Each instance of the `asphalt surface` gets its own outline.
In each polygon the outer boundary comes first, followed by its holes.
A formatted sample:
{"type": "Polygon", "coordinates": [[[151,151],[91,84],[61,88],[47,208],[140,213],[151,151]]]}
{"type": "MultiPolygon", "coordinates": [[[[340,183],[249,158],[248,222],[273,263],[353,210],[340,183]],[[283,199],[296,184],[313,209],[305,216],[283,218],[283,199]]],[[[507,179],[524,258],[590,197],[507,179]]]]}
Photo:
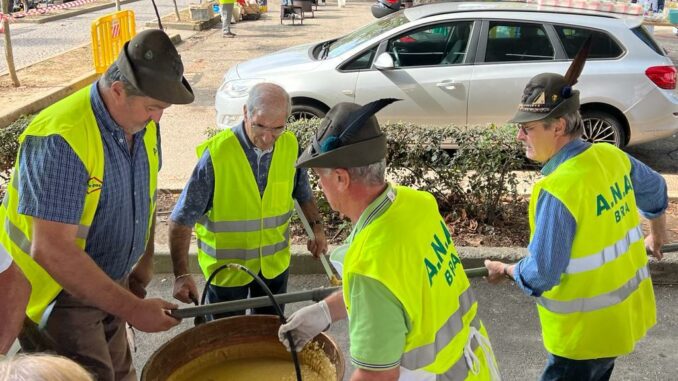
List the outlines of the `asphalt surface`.
{"type": "MultiPolygon", "coordinates": [[[[11,23],[11,29],[12,43],[15,65],[17,69],[35,63],[83,44],[91,43],[91,22],[97,18],[114,12],[116,8],[112,7],[42,24],[30,23],[11,23]]],[[[143,26],[147,21],[156,19],[155,13],[150,1],[146,0],[121,5],[122,10],[129,9],[134,11],[138,28],[143,26]]],[[[161,16],[173,12],[174,8],[172,0],[155,0],[161,16]]],[[[7,63],[3,57],[0,61],[0,73],[7,72],[7,63]]],[[[0,39],[0,50],[4,51],[4,39],[0,39]]]]}
{"type": "MultiPolygon", "coordinates": [[[[504,380],[537,380],[546,362],[546,353],[542,345],[540,327],[534,302],[526,296],[514,285],[508,282],[494,286],[482,280],[472,280],[472,286],[479,302],[479,313],[487,328],[504,380]]],[[[678,315],[678,286],[655,286],[658,323],[640,343],[633,354],[622,357],[617,360],[612,380],[660,380],[665,381],[676,380],[676,365],[678,361],[678,323],[676,319],[678,315]]],[[[148,359],[156,349],[179,333],[192,327],[192,321],[186,321],[168,332],[149,334],[138,332],[136,336],[137,351],[134,355],[134,363],[139,373],[148,359]]],[[[157,274],[148,289],[150,297],[159,297],[172,300],[173,275],[168,274],[157,274]]],[[[319,275],[291,275],[288,291],[292,291],[328,286],[327,278],[319,275]]],[[[347,364],[345,381],[354,369],[350,364],[348,351],[349,347],[346,322],[334,323],[329,333],[342,349],[347,364]]],[[[288,305],[286,309],[287,315],[309,302],[288,305]]],[[[204,283],[201,278],[199,288],[204,283]]]]}

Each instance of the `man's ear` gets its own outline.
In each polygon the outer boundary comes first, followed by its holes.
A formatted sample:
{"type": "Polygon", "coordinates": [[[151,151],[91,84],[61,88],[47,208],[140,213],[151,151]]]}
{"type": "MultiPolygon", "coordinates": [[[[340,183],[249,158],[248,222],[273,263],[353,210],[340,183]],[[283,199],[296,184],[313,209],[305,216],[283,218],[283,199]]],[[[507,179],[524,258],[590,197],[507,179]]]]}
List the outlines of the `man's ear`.
{"type": "Polygon", "coordinates": [[[553,123],[554,133],[555,131],[556,136],[564,136],[567,134],[565,133],[566,127],[566,122],[565,118],[561,117],[559,118],[558,118],[556,122],[553,123]]]}
{"type": "Polygon", "coordinates": [[[335,169],[337,177],[337,186],[339,190],[344,191],[348,190],[350,186],[351,181],[350,176],[348,170],[347,170],[343,168],[338,168],[336,169],[335,169]]]}
{"type": "Polygon", "coordinates": [[[111,93],[117,104],[118,103],[119,103],[126,98],[126,94],[122,82],[118,81],[114,81],[111,85],[110,87],[111,93]]]}

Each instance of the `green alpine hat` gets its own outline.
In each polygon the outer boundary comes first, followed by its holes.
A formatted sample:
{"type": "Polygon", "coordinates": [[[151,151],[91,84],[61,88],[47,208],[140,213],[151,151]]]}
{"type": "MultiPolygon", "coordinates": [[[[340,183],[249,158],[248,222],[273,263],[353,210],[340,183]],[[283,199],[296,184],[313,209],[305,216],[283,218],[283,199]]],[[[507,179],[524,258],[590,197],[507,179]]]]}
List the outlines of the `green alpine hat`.
{"type": "Polygon", "coordinates": [[[579,91],[572,89],[583,69],[590,48],[591,40],[590,35],[582,46],[572,62],[565,76],[553,73],[544,73],[534,76],[525,87],[521,101],[518,106],[518,110],[509,123],[523,123],[551,118],[556,118],[579,109],[579,91]]]}
{"type": "Polygon", "coordinates": [[[171,41],[165,32],[155,29],[149,29],[141,32],[125,43],[116,61],[118,67],[122,75],[141,92],[150,97],[171,104],[187,104],[193,102],[194,94],[188,82],[183,76],[184,68],[179,54],[171,41]]]}
{"type": "Polygon", "coordinates": [[[375,101],[363,106],[348,102],[340,103],[331,108],[325,117],[310,144],[297,161],[296,166],[302,168],[349,168],[365,166],[380,161],[386,157],[386,137],[381,131],[377,120],[374,114],[384,107],[398,99],[388,98],[375,101]]]}

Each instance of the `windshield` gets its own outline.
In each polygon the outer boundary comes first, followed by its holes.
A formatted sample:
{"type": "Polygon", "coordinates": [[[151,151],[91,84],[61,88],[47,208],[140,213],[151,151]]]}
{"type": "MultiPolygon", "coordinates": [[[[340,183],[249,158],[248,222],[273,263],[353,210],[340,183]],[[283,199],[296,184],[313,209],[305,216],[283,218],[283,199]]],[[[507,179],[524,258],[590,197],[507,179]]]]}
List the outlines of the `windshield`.
{"type": "Polygon", "coordinates": [[[372,23],[365,26],[345,36],[340,38],[329,45],[329,50],[325,58],[334,58],[359,45],[381,34],[406,23],[409,21],[403,12],[397,12],[382,18],[378,19],[372,23]]]}

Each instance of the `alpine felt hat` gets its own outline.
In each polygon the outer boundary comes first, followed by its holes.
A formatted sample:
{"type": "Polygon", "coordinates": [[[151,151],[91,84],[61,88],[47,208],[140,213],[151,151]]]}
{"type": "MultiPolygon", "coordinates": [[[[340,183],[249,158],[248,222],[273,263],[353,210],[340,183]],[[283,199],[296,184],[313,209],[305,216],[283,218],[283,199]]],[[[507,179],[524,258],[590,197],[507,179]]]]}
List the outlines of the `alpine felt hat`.
{"type": "Polygon", "coordinates": [[[573,60],[565,76],[553,73],[545,73],[539,74],[530,79],[524,90],[517,112],[509,122],[514,123],[524,123],[559,117],[578,110],[580,105],[579,96],[579,91],[572,89],[583,69],[591,45],[591,36],[584,43],[573,60]]]}
{"type": "Polygon", "coordinates": [[[171,104],[187,104],[193,102],[194,94],[188,82],[183,76],[184,68],[179,54],[171,41],[165,32],[155,29],[149,29],[139,33],[129,41],[125,43],[116,61],[118,67],[121,73],[126,79],[146,96],[171,104]]]}
{"type": "Polygon", "coordinates": [[[350,168],[364,166],[378,162],[386,157],[386,136],[382,132],[374,114],[397,99],[390,98],[374,101],[363,106],[347,102],[337,104],[327,113],[310,144],[297,161],[296,167],[311,168],[350,168]]]}

